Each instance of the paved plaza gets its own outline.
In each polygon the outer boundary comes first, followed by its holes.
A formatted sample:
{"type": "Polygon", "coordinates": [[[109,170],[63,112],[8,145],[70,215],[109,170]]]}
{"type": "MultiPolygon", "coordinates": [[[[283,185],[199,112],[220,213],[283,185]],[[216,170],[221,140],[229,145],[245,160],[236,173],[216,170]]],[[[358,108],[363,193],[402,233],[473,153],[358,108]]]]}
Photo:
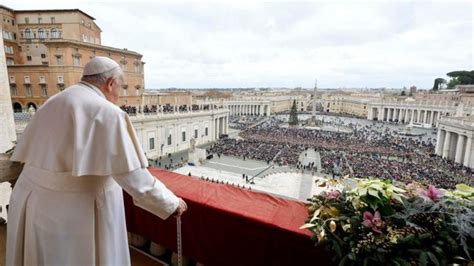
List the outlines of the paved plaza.
{"type": "MultiPolygon", "coordinates": [[[[264,162],[253,160],[245,160],[238,158],[223,155],[220,157],[215,156],[210,160],[206,160],[201,166],[196,166],[186,165],[175,170],[175,172],[185,175],[191,175],[198,178],[202,178],[227,183],[235,186],[244,187],[252,190],[265,192],[279,196],[304,201],[315,193],[320,193],[323,189],[315,185],[316,181],[325,177],[321,174],[299,170],[293,167],[282,166],[278,166],[264,162]],[[243,176],[244,174],[248,176],[249,182],[243,176]]],[[[300,156],[300,161],[305,164],[313,162],[321,170],[321,163],[320,154],[313,150],[304,151],[300,156]]]]}

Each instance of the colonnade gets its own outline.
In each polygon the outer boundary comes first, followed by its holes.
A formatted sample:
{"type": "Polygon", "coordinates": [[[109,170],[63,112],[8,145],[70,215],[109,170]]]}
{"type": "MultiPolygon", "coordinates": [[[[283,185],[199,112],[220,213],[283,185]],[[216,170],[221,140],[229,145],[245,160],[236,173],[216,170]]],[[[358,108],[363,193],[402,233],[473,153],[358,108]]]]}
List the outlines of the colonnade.
{"type": "Polygon", "coordinates": [[[438,123],[442,116],[451,116],[456,112],[455,108],[440,108],[427,108],[410,106],[390,107],[375,107],[369,105],[368,115],[367,119],[372,120],[385,121],[392,122],[396,122],[405,124],[414,123],[420,123],[425,125],[436,126],[438,125],[438,123]]]}
{"type": "Polygon", "coordinates": [[[248,115],[265,116],[269,116],[270,114],[270,105],[268,104],[260,104],[244,103],[242,104],[230,104],[229,103],[228,108],[230,111],[230,115],[248,115]]]}
{"type": "Polygon", "coordinates": [[[225,117],[218,117],[214,118],[214,131],[215,140],[219,139],[222,134],[228,134],[228,116],[223,116],[225,117]]]}
{"type": "Polygon", "coordinates": [[[473,163],[472,154],[472,136],[470,136],[451,131],[441,129],[438,130],[436,150],[436,154],[445,158],[449,160],[453,160],[457,163],[459,163],[469,167],[474,167],[473,163]]]}

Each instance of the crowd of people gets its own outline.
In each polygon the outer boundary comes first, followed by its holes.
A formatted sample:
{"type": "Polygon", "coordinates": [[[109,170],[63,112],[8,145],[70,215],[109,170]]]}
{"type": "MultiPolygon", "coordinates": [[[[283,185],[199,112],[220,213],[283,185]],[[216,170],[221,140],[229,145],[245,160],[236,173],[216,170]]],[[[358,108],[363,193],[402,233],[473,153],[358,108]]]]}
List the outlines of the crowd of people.
{"type": "Polygon", "coordinates": [[[139,113],[149,114],[158,113],[167,113],[182,112],[195,111],[204,110],[209,110],[212,108],[214,109],[223,108],[216,105],[211,105],[207,104],[201,106],[194,104],[190,106],[188,105],[179,105],[175,106],[173,105],[168,104],[164,105],[150,105],[138,106],[138,108],[135,106],[125,105],[119,106],[122,110],[131,115],[139,113]]]}
{"type": "Polygon", "coordinates": [[[298,166],[298,159],[300,154],[309,148],[317,150],[321,156],[322,172],[329,174],[349,175],[353,177],[376,177],[407,182],[413,180],[428,184],[433,184],[445,188],[453,188],[455,184],[462,182],[473,185],[474,181],[473,171],[469,168],[441,158],[434,154],[435,144],[435,138],[409,137],[397,135],[395,131],[379,124],[373,125],[349,124],[345,125],[352,129],[352,133],[279,127],[280,120],[272,119],[255,127],[243,130],[240,134],[243,140],[223,139],[208,149],[208,153],[213,153],[264,161],[280,165],[298,166]]]}
{"type": "Polygon", "coordinates": [[[230,116],[229,119],[229,126],[230,128],[242,130],[255,124],[259,122],[265,118],[262,116],[247,116],[243,117],[239,116],[230,116]]]}

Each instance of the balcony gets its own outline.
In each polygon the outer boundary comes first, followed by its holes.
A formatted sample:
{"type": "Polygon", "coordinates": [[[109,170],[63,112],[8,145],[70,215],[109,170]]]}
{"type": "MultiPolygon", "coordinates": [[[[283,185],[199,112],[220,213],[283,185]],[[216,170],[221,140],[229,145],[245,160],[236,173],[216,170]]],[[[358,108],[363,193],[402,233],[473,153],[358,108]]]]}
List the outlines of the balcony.
{"type": "MultiPolygon", "coordinates": [[[[317,261],[319,265],[330,265],[331,257],[321,248],[313,247],[310,231],[298,229],[305,221],[307,217],[307,210],[304,203],[275,197],[264,193],[255,192],[227,185],[209,182],[155,168],[150,168],[151,173],[156,176],[177,195],[183,198],[188,204],[188,210],[182,217],[182,237],[184,261],[190,263],[185,265],[193,265],[198,262],[207,265],[311,265],[317,261]]],[[[131,197],[125,194],[124,201],[126,213],[127,230],[134,236],[131,241],[142,252],[156,251],[158,246],[164,257],[158,257],[158,259],[169,260],[172,252],[176,252],[176,219],[172,217],[164,221],[148,212],[134,205],[131,197]]],[[[146,255],[136,252],[137,248],[131,247],[132,265],[152,265],[151,255],[146,255]],[[142,264],[138,261],[147,263],[142,264]]],[[[5,226],[0,226],[0,261],[4,261],[5,235],[5,226]]]]}

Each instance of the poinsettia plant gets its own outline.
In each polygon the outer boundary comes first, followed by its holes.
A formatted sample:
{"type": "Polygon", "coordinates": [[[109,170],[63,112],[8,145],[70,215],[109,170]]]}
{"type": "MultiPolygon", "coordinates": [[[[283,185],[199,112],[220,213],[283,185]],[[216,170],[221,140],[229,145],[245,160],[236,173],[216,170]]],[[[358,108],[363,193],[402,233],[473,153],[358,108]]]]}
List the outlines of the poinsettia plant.
{"type": "Polygon", "coordinates": [[[324,245],[333,250],[340,265],[445,265],[450,263],[467,264],[472,263],[474,251],[474,188],[461,184],[452,191],[443,190],[431,185],[427,187],[417,183],[407,184],[395,184],[388,180],[372,179],[357,179],[356,187],[349,189],[331,189],[309,199],[309,216],[307,222],[300,228],[311,230],[316,245],[324,245]]]}

